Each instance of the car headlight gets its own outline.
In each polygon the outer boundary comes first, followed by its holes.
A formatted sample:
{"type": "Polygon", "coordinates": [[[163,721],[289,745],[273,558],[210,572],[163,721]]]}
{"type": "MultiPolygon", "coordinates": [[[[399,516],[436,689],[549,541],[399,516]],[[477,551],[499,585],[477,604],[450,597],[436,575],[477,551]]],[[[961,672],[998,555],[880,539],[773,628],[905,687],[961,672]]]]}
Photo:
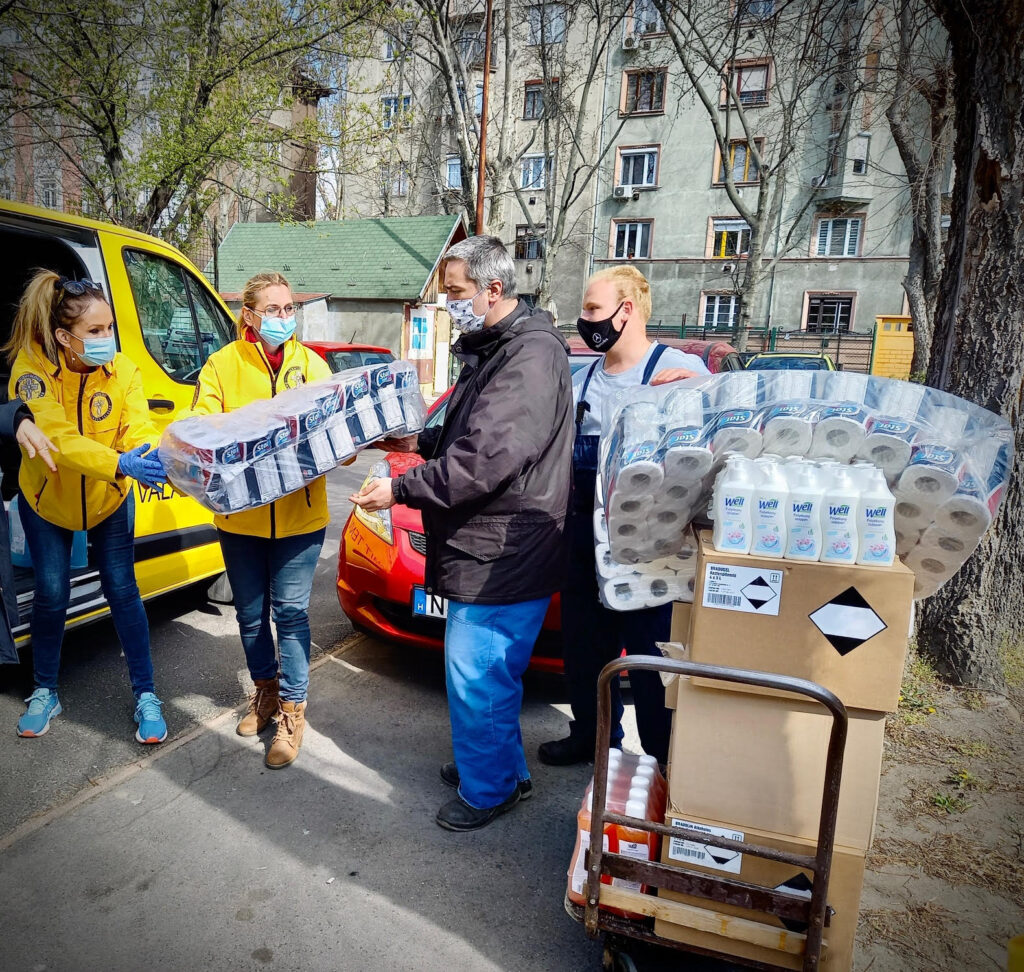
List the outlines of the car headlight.
{"type": "MultiPolygon", "coordinates": [[[[354,506],[354,514],[360,522],[388,544],[393,546],[394,540],[391,511],[388,509],[372,512],[367,511],[358,506],[354,506]]],[[[379,461],[372,466],[363,484],[363,488],[373,480],[391,477],[391,471],[387,461],[379,461]]]]}

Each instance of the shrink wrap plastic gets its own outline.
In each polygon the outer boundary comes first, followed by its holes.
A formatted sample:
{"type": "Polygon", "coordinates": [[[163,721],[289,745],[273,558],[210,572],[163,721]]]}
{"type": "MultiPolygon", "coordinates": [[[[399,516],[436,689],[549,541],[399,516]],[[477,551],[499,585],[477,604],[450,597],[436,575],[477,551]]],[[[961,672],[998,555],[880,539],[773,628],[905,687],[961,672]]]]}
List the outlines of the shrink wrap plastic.
{"type": "Polygon", "coordinates": [[[406,361],[345,370],[320,381],[290,389],[274,397],[255,401],[233,412],[185,417],[169,425],[161,438],[160,451],[171,484],[215,513],[229,514],[264,505],[301,488],[378,439],[414,433],[423,429],[426,413],[415,368],[406,361]]]}
{"type": "Polygon", "coordinates": [[[849,372],[729,372],[660,386],[636,386],[618,395],[600,446],[599,514],[605,571],[598,570],[604,603],[625,608],[664,602],[642,581],[626,583],[632,575],[609,572],[608,564],[636,569],[682,551],[690,522],[707,515],[713,480],[731,451],[753,458],[766,454],[848,464],[867,460],[883,470],[896,501],[894,516],[899,556],[917,574],[916,597],[927,597],[954,574],[975,549],[997,513],[1013,464],[1013,431],[1004,419],[974,404],[923,385],[849,372]]]}

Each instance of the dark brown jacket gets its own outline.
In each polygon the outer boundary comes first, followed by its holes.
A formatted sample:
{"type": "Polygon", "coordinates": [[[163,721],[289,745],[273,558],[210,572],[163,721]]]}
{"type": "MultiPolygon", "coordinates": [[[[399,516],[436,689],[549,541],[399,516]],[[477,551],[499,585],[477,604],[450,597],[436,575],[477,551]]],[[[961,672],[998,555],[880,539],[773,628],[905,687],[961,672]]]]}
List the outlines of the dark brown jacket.
{"type": "Polygon", "coordinates": [[[513,312],[496,324],[459,338],[452,350],[464,365],[448,403],[443,427],[420,434],[420,452],[427,461],[396,480],[393,487],[396,500],[422,512],[427,541],[426,590],[465,602],[489,604],[515,603],[549,596],[559,589],[564,575],[564,523],[570,492],[573,436],[571,383],[567,344],[553,326],[549,313],[532,310],[521,300],[513,312]]]}

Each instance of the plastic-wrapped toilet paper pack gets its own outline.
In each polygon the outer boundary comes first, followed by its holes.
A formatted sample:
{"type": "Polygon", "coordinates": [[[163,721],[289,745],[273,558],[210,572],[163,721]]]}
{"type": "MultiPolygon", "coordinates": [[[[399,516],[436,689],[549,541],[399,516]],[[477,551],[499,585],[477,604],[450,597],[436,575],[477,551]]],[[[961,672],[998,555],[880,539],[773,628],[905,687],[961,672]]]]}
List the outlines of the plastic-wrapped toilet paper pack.
{"type": "Polygon", "coordinates": [[[609,535],[612,557],[621,564],[660,559],[658,544],[672,543],[676,522],[688,523],[708,509],[715,473],[729,448],[753,458],[768,452],[790,457],[807,446],[805,456],[824,463],[853,464],[863,460],[884,470],[895,496],[894,524],[899,536],[900,556],[928,580],[918,588],[932,593],[970,554],[997,515],[1013,463],[1012,429],[1004,419],[978,406],[924,385],[847,372],[787,373],[733,372],[652,387],[639,385],[621,392],[611,406],[612,421],[601,442],[600,465],[610,520],[633,529],[629,543],[609,535]],[[660,484],[652,488],[659,476],[645,468],[637,482],[626,482],[618,472],[625,466],[623,412],[632,404],[642,404],[645,426],[652,422],[651,408],[656,408],[662,431],[658,448],[644,459],[659,463],[663,471],[660,484]],[[943,536],[964,541],[964,553],[922,546],[933,524],[942,528],[943,536]],[[696,450],[688,483],[683,447],[696,450]],[[697,425],[699,393],[704,425],[697,425]]]}
{"type": "Polygon", "coordinates": [[[305,486],[377,439],[419,432],[424,426],[426,411],[414,366],[402,360],[368,368],[347,369],[318,382],[289,389],[272,398],[255,401],[230,413],[188,416],[169,425],[161,438],[160,450],[171,484],[215,513],[234,513],[270,503],[305,486]]]}

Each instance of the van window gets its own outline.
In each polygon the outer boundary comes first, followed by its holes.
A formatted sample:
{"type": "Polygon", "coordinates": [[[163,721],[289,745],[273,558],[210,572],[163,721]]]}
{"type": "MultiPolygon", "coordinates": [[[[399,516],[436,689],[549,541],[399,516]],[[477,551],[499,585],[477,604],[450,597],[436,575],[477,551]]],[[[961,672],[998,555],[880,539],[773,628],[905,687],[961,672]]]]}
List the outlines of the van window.
{"type": "Polygon", "coordinates": [[[144,251],[125,249],[124,258],[136,305],[145,344],[152,356],[171,378],[183,382],[194,381],[210,353],[234,339],[234,326],[228,317],[184,268],[165,258],[144,251]]]}
{"type": "Polygon", "coordinates": [[[352,350],[348,351],[326,351],[326,359],[331,369],[335,373],[352,368],[388,363],[394,360],[394,355],[388,352],[352,350]]]}

